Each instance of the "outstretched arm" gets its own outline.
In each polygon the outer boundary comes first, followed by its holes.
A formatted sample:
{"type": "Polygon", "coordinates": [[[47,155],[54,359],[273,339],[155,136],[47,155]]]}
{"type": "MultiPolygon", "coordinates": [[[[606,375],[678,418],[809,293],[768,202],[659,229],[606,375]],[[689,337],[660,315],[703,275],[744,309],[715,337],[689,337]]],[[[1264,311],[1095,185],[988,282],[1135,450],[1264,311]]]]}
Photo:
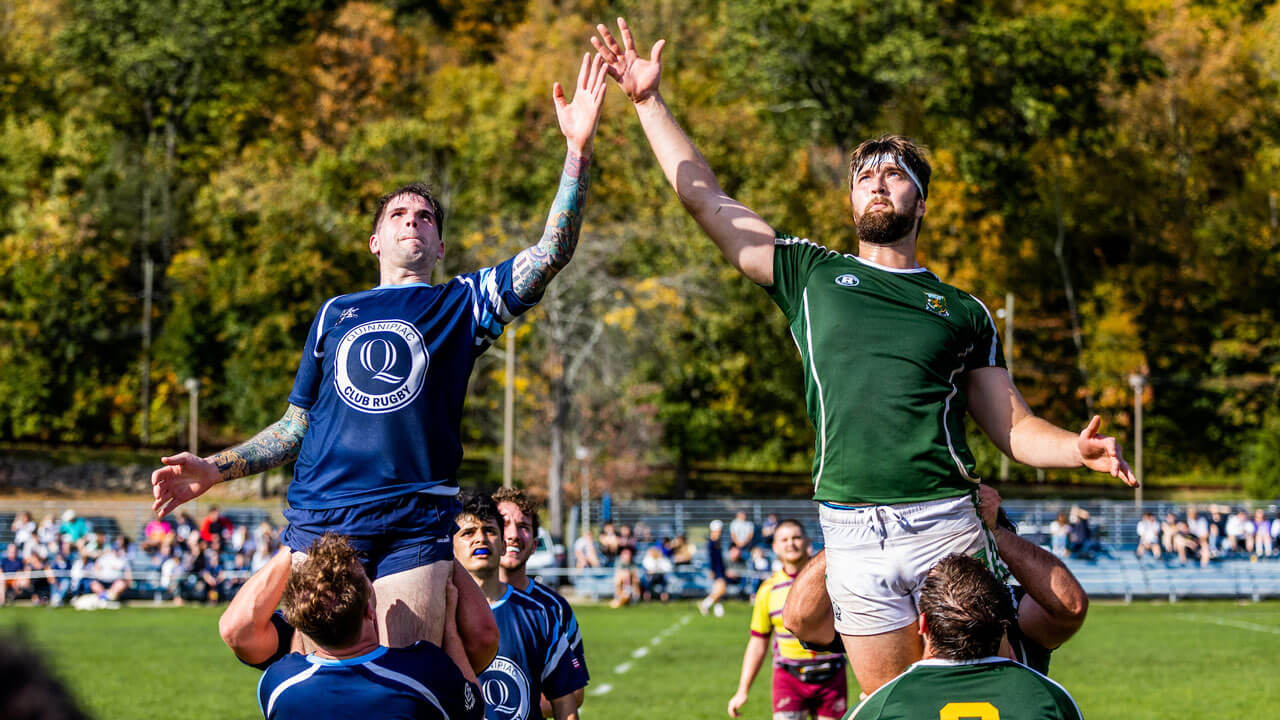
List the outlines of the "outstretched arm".
{"type": "Polygon", "coordinates": [[[982,484],[979,488],[980,502],[979,509],[984,523],[993,533],[999,554],[1016,580],[1028,592],[1018,607],[1018,623],[1022,633],[1045,648],[1055,649],[1075,634],[1084,622],[1088,606],[1088,596],[1076,578],[1056,556],[997,523],[1000,496],[995,489],[982,484]]]}
{"type": "Polygon", "coordinates": [[[647,60],[638,56],[632,34],[624,19],[619,18],[618,23],[623,42],[621,47],[604,25],[596,26],[601,37],[591,39],[599,54],[608,62],[609,72],[635,106],[642,126],[667,179],[688,211],[734,267],[759,285],[773,285],[773,266],[774,230],[756,213],[724,192],[709,165],[674,119],[660,93],[661,53],[666,41],[660,39],[653,47],[647,60]]]}
{"type": "Polygon", "coordinates": [[[1008,371],[999,367],[984,367],[965,373],[970,412],[977,423],[999,449],[1018,462],[1041,468],[1070,468],[1083,466],[1095,471],[1108,473],[1132,487],[1137,487],[1137,480],[1123,456],[1121,447],[1113,437],[1098,434],[1102,419],[1096,415],[1078,435],[1060,428],[1034,415],[1014,385],[1008,371]]]}
{"type": "Polygon", "coordinates": [[[280,420],[272,424],[244,443],[203,459],[188,452],[161,458],[164,466],[152,472],[154,502],[153,511],[161,518],[180,505],[201,495],[217,483],[259,473],[284,464],[296,458],[308,426],[308,415],[306,410],[291,404],[280,420]]]}
{"type": "Polygon", "coordinates": [[[566,102],[563,88],[558,82],[554,84],[553,94],[559,125],[568,147],[559,187],[540,242],[516,255],[513,266],[513,289],[523,301],[532,302],[541,296],[550,280],[567,265],[573,255],[579,238],[589,181],[589,169],[594,137],[607,85],[604,63],[598,56],[593,59],[589,54],[584,56],[572,102],[566,102]]]}

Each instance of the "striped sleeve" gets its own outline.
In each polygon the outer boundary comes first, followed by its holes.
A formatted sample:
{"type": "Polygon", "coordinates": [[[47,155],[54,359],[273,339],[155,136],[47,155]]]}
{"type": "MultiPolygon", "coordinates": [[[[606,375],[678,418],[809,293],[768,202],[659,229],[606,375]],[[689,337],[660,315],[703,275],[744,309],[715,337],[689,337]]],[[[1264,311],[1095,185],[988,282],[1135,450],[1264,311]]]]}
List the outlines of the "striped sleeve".
{"type": "Polygon", "coordinates": [[[770,637],[773,628],[770,615],[769,600],[774,584],[773,578],[768,578],[758,587],[750,624],[750,631],[752,636],[761,637],[770,637]]]}
{"type": "Polygon", "coordinates": [[[494,267],[483,269],[457,278],[468,287],[475,342],[474,352],[478,356],[501,335],[506,324],[533,307],[536,301],[528,302],[519,297],[512,287],[512,270],[514,257],[494,267]]]}
{"type": "Polygon", "coordinates": [[[775,238],[773,262],[773,284],[765,288],[771,298],[790,320],[800,311],[802,295],[810,272],[822,261],[838,253],[804,239],[780,233],[775,238]]]}
{"type": "Polygon", "coordinates": [[[972,295],[968,295],[976,307],[973,317],[975,337],[973,349],[965,359],[965,370],[972,370],[987,367],[1007,367],[1000,336],[992,315],[983,302],[972,295]]]}

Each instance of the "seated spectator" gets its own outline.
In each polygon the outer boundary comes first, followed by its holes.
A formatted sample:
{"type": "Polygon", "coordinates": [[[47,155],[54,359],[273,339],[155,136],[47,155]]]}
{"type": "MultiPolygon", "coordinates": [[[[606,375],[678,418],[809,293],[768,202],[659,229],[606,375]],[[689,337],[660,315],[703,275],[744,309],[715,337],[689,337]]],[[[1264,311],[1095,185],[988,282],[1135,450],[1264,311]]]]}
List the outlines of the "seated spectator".
{"type": "Polygon", "coordinates": [[[1068,521],[1068,516],[1064,513],[1058,513],[1056,517],[1051,523],[1049,527],[1049,532],[1051,540],[1051,551],[1056,555],[1064,558],[1069,556],[1067,547],[1070,530],[1070,524],[1068,521]]]}
{"type": "Polygon", "coordinates": [[[17,544],[21,555],[25,555],[33,551],[37,543],[36,536],[37,527],[29,512],[19,511],[10,525],[13,536],[13,543],[17,544]]]}
{"type": "Polygon", "coordinates": [[[763,546],[757,545],[751,548],[747,564],[747,588],[749,596],[754,597],[756,591],[763,580],[772,574],[773,570],[771,561],[763,546]]]}
{"type": "Polygon", "coordinates": [[[605,522],[599,537],[600,554],[605,565],[613,565],[615,562],[620,550],[619,537],[612,522],[605,522]]]}
{"type": "Polygon", "coordinates": [[[227,518],[223,516],[217,506],[213,506],[202,520],[200,527],[200,537],[207,543],[212,543],[216,535],[224,540],[229,539],[234,529],[234,524],[227,518]]]}
{"type": "Polygon", "coordinates": [[[755,539],[755,524],[749,520],[745,511],[737,511],[734,520],[730,522],[729,531],[732,547],[738,549],[736,554],[731,549],[731,558],[734,554],[744,558],[755,539]]]}
{"type": "Polygon", "coordinates": [[[1224,549],[1230,553],[1243,553],[1252,551],[1253,539],[1249,531],[1250,523],[1247,513],[1242,509],[1228,517],[1225,527],[1224,549]]]}
{"type": "Polygon", "coordinates": [[[774,534],[778,524],[778,516],[774,513],[769,513],[760,528],[761,544],[767,547],[771,547],[774,534]]]}
{"type": "Polygon", "coordinates": [[[600,566],[600,560],[592,533],[589,526],[583,526],[581,535],[573,542],[572,549],[576,568],[580,569],[587,568],[595,568],[600,566]]]}
{"type": "Polygon", "coordinates": [[[652,531],[650,527],[642,521],[637,521],[633,529],[634,543],[633,547],[637,549],[648,545],[654,542],[652,531]]]}
{"type": "Polygon", "coordinates": [[[0,604],[8,604],[22,596],[31,592],[32,584],[28,571],[28,567],[23,558],[19,553],[19,548],[16,542],[10,542],[6,548],[4,556],[0,560],[0,604]]]}
{"type": "Polygon", "coordinates": [[[637,570],[633,558],[633,550],[629,547],[621,547],[614,572],[614,598],[610,603],[610,607],[617,608],[624,606],[638,599],[639,583],[637,570]]]}
{"type": "Polygon", "coordinates": [[[626,525],[621,525],[618,529],[618,542],[619,554],[623,548],[630,549],[634,558],[637,551],[638,547],[637,539],[633,532],[631,527],[626,525]]]}
{"type": "Polygon", "coordinates": [[[1102,549],[1100,543],[1096,537],[1090,523],[1090,513],[1083,508],[1073,506],[1069,514],[1070,524],[1068,538],[1068,550],[1071,556],[1089,560],[1093,559],[1102,549]]]}
{"type": "Polygon", "coordinates": [[[79,517],[74,509],[67,509],[62,516],[62,523],[59,529],[60,534],[75,543],[82,539],[89,531],[87,523],[83,518],[79,517]]]}
{"type": "Polygon", "coordinates": [[[237,552],[232,559],[232,566],[226,574],[227,578],[225,585],[227,599],[233,598],[247,580],[251,573],[250,562],[250,556],[243,552],[237,552]]]}
{"type": "Polygon", "coordinates": [[[1271,524],[1266,517],[1265,510],[1261,508],[1256,508],[1254,515],[1253,523],[1254,531],[1253,554],[1259,557],[1268,557],[1274,553],[1273,542],[1273,536],[1271,530],[1271,524]]]}
{"type": "Polygon", "coordinates": [[[694,550],[693,546],[689,544],[684,533],[679,533],[667,543],[667,554],[675,565],[688,565],[693,563],[694,550]]]}
{"type": "Polygon", "coordinates": [[[1178,521],[1176,515],[1171,511],[1166,513],[1165,517],[1161,524],[1161,530],[1162,546],[1165,552],[1171,554],[1176,553],[1176,544],[1175,539],[1178,535],[1178,521]]]}
{"type": "Polygon", "coordinates": [[[667,602],[670,597],[667,587],[667,574],[674,571],[674,566],[670,559],[666,557],[656,545],[651,545],[645,552],[642,558],[641,564],[644,570],[642,588],[644,600],[649,600],[656,596],[663,602],[667,602]]]}
{"type": "Polygon", "coordinates": [[[62,540],[56,552],[50,555],[45,565],[44,574],[49,584],[50,604],[55,607],[61,606],[68,600],[68,596],[74,597],[75,583],[71,577],[72,569],[79,558],[72,543],[67,540],[62,540]]]}
{"type": "Polygon", "coordinates": [[[190,535],[194,533],[198,535],[199,527],[192,516],[187,511],[181,511],[178,515],[177,521],[174,527],[174,531],[180,542],[187,543],[190,535]]]}
{"type": "Polygon", "coordinates": [[[1136,551],[1136,557],[1142,558],[1144,552],[1150,552],[1153,558],[1158,559],[1162,556],[1161,535],[1161,528],[1153,513],[1145,512],[1137,525],[1138,545],[1136,551]]]}
{"type": "Polygon", "coordinates": [[[102,602],[101,607],[117,607],[122,595],[132,587],[133,581],[132,573],[124,553],[113,546],[109,546],[100,552],[94,562],[93,573],[90,583],[91,592],[102,602]]]}
{"type": "Polygon", "coordinates": [[[1225,552],[1226,535],[1225,533],[1226,513],[1229,513],[1229,508],[1224,508],[1216,504],[1211,504],[1209,508],[1210,514],[1208,520],[1209,541],[1213,555],[1217,556],[1225,552]]]}
{"type": "Polygon", "coordinates": [[[52,514],[46,514],[42,519],[37,527],[36,534],[38,543],[42,546],[48,548],[50,553],[56,551],[60,540],[59,533],[59,527],[52,514]]]}
{"type": "Polygon", "coordinates": [[[1210,524],[1207,518],[1199,512],[1194,505],[1189,505],[1186,512],[1186,524],[1190,531],[1195,537],[1199,545],[1203,547],[1205,551],[1212,555],[1212,545],[1210,535],[1210,524]]]}
{"type": "Polygon", "coordinates": [[[1193,532],[1185,521],[1180,520],[1176,524],[1176,528],[1173,540],[1175,550],[1181,564],[1186,564],[1189,555],[1198,555],[1202,567],[1207,566],[1211,560],[1210,551],[1206,543],[1202,543],[1197,535],[1193,532]]]}
{"type": "Polygon", "coordinates": [[[143,549],[149,551],[153,551],[159,548],[161,544],[165,539],[173,534],[173,526],[165,519],[161,518],[159,519],[153,518],[148,522],[144,528],[144,532],[143,549]]]}

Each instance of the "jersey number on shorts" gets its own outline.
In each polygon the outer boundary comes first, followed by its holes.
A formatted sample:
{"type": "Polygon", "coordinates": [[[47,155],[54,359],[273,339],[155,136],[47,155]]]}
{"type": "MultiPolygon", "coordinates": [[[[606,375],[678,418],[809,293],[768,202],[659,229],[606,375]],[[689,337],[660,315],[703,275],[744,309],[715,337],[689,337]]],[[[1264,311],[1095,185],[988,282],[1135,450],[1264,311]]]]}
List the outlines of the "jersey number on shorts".
{"type": "Polygon", "coordinates": [[[985,702],[971,703],[949,703],[940,710],[940,720],[999,720],[1000,715],[998,709],[990,703],[985,702]]]}

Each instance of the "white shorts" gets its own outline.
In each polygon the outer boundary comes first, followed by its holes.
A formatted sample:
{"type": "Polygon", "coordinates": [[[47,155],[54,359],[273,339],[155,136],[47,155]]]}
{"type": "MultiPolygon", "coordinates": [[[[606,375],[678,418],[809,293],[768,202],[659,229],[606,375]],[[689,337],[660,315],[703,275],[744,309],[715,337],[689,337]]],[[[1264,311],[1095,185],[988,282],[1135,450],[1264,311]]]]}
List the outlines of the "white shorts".
{"type": "Polygon", "coordinates": [[[832,602],[836,630],[843,635],[864,636],[893,631],[918,622],[916,599],[927,573],[939,560],[955,552],[982,558],[1003,580],[1007,573],[998,559],[993,539],[978,517],[974,496],[967,495],[918,503],[845,508],[820,505],[819,516],[827,554],[827,589],[832,602]]]}

